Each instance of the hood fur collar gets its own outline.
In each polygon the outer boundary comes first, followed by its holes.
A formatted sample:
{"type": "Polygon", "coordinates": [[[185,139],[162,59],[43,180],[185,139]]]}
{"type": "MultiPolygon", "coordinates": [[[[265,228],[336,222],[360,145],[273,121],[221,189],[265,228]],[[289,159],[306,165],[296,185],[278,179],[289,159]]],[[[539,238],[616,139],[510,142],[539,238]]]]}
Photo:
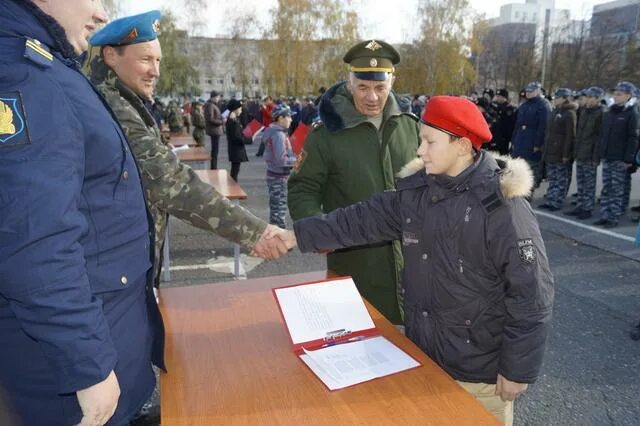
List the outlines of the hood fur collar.
{"type": "MultiPolygon", "coordinates": [[[[489,158],[496,162],[499,169],[498,173],[499,175],[500,187],[503,195],[506,199],[529,196],[533,188],[534,182],[533,174],[529,166],[524,159],[506,156],[502,156],[492,152],[485,151],[485,155],[488,154],[489,158]]],[[[424,170],[424,164],[420,158],[416,158],[404,166],[397,175],[398,178],[405,178],[424,170]]]]}

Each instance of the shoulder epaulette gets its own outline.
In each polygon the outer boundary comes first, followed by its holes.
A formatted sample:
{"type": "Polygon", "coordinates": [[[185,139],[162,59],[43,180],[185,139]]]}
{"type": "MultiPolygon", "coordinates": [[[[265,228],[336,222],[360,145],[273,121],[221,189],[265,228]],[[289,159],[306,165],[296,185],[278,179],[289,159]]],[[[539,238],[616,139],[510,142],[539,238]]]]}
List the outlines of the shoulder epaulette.
{"type": "Polygon", "coordinates": [[[491,213],[503,204],[503,201],[498,193],[494,192],[481,200],[481,204],[487,213],[491,213]]]}
{"type": "Polygon", "coordinates": [[[321,121],[315,121],[317,122],[313,122],[311,126],[313,130],[314,129],[319,128],[324,126],[324,123],[321,121]]]}
{"type": "Polygon", "coordinates": [[[428,184],[427,175],[423,172],[418,172],[414,174],[407,177],[398,179],[396,182],[396,190],[399,191],[413,189],[425,186],[428,184]]]}
{"type": "Polygon", "coordinates": [[[46,46],[36,39],[26,38],[25,45],[25,50],[24,57],[30,60],[38,65],[42,67],[50,67],[53,61],[53,56],[49,50],[46,46]]]}

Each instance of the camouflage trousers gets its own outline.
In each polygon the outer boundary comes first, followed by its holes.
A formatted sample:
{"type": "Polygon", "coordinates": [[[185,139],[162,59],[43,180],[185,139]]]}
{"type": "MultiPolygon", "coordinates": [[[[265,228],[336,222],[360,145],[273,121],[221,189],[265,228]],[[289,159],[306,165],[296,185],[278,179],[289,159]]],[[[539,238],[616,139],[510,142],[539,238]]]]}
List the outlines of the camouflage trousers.
{"type": "Polygon", "coordinates": [[[613,160],[602,160],[602,178],[603,186],[601,194],[601,200],[600,215],[602,219],[609,220],[617,220],[623,214],[623,210],[625,189],[625,180],[628,174],[623,161],[613,160]]]}
{"type": "Polygon", "coordinates": [[[622,212],[624,213],[628,209],[630,200],[632,173],[629,169],[625,169],[624,191],[623,196],[622,212]]]}
{"type": "Polygon", "coordinates": [[[566,164],[558,163],[546,163],[547,171],[547,179],[549,183],[546,195],[546,202],[551,206],[559,208],[562,207],[563,202],[567,192],[569,170],[566,164]]]}
{"type": "Polygon", "coordinates": [[[541,182],[543,178],[543,166],[542,168],[543,162],[541,161],[525,160],[529,166],[534,176],[534,189],[537,189],[540,185],[541,182]]]}
{"type": "Polygon", "coordinates": [[[595,203],[596,180],[597,176],[597,164],[589,161],[577,161],[576,164],[577,189],[578,197],[578,201],[577,208],[581,209],[581,210],[590,212],[594,209],[595,203]]]}
{"type": "Polygon", "coordinates": [[[267,176],[266,180],[269,194],[269,223],[276,225],[282,228],[286,228],[287,197],[287,185],[288,177],[277,177],[267,176]]]}

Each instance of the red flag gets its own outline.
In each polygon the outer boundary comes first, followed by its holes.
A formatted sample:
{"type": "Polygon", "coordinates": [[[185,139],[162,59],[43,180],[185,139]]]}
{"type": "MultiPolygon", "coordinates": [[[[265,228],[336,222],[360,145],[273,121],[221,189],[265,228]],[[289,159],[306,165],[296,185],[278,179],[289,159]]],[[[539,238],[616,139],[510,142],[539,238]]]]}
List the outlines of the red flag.
{"type": "Polygon", "coordinates": [[[299,123],[296,129],[293,133],[290,138],[291,145],[293,150],[296,155],[300,154],[307,136],[311,129],[311,128],[303,123],[299,123]]]}
{"type": "Polygon", "coordinates": [[[261,123],[254,119],[249,123],[247,125],[243,131],[243,135],[247,138],[252,138],[254,134],[260,130],[263,127],[261,123]]]}

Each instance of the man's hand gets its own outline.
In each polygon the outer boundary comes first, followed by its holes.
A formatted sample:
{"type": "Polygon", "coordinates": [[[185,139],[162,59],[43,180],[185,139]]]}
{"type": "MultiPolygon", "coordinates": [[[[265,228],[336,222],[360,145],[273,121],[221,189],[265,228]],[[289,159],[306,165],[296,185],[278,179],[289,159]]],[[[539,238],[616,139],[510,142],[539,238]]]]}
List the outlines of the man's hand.
{"type": "Polygon", "coordinates": [[[80,426],[102,426],[112,417],[117,407],[120,394],[120,387],[115,373],[112,371],[105,380],[92,386],[76,392],[77,397],[83,416],[80,426]]]}
{"type": "Polygon", "coordinates": [[[288,250],[296,246],[295,234],[291,231],[287,231],[276,226],[272,225],[268,225],[258,242],[253,246],[252,254],[270,260],[277,259],[288,252],[288,250]]]}
{"type": "Polygon", "coordinates": [[[528,384],[522,383],[513,382],[503,377],[502,375],[498,374],[497,379],[495,395],[499,395],[502,401],[512,401],[525,391],[528,387],[528,384]]]}
{"type": "Polygon", "coordinates": [[[628,169],[634,166],[634,164],[632,163],[624,163],[624,167],[627,169],[628,169]]]}

